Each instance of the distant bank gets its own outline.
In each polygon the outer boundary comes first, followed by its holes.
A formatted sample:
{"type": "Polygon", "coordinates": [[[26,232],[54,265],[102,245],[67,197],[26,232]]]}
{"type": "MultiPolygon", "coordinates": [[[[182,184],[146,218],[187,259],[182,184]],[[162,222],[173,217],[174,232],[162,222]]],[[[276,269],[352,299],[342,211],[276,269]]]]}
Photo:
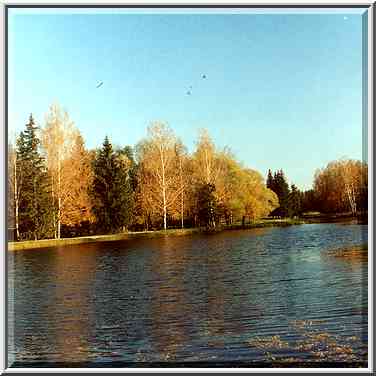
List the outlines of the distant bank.
{"type": "Polygon", "coordinates": [[[99,235],[58,239],[49,239],[13,242],[8,242],[8,250],[11,251],[35,249],[80,244],[86,243],[116,241],[139,238],[148,238],[170,236],[182,236],[200,233],[215,233],[230,230],[236,230],[258,228],[277,226],[284,226],[297,225],[306,223],[305,221],[297,219],[268,219],[255,221],[249,224],[236,224],[224,226],[209,231],[201,228],[175,229],[153,231],[133,232],[128,232],[106,235],[99,235]]]}
{"type": "Polygon", "coordinates": [[[368,224],[368,212],[363,212],[354,217],[351,213],[326,214],[316,212],[312,212],[308,213],[302,215],[301,219],[308,223],[320,223],[343,222],[352,222],[360,224],[368,224]]]}

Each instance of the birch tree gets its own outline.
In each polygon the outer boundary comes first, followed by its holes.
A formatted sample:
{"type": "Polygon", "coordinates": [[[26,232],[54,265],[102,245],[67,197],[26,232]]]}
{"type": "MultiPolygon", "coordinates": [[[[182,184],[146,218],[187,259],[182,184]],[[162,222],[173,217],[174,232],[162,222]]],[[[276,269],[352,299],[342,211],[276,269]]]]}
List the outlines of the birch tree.
{"type": "Polygon", "coordinates": [[[203,183],[207,184],[211,184],[215,185],[217,179],[220,174],[221,170],[217,157],[217,151],[215,146],[207,130],[202,128],[199,132],[199,136],[195,153],[194,152],[193,158],[195,162],[195,169],[196,179],[203,183]]]}
{"type": "Polygon", "coordinates": [[[83,222],[93,222],[94,218],[92,212],[91,201],[88,192],[93,180],[93,174],[91,166],[91,158],[90,153],[86,150],[83,138],[77,129],[74,135],[72,149],[70,156],[62,162],[62,171],[64,171],[64,183],[66,187],[68,187],[65,197],[64,204],[61,211],[61,223],[70,226],[79,226],[83,222]]]}
{"type": "Polygon", "coordinates": [[[180,141],[175,144],[176,161],[178,173],[179,174],[178,181],[178,185],[177,190],[180,191],[180,205],[178,205],[180,210],[181,228],[184,228],[184,222],[185,204],[186,188],[188,184],[189,179],[187,175],[188,165],[188,158],[187,151],[183,144],[180,141]]]}
{"type": "Polygon", "coordinates": [[[52,195],[55,209],[53,222],[55,230],[55,238],[60,239],[61,235],[61,225],[64,215],[65,205],[70,196],[70,188],[66,174],[70,169],[65,162],[71,155],[75,135],[77,131],[73,123],[69,118],[68,113],[60,109],[59,105],[55,104],[50,107],[50,111],[46,118],[46,124],[43,130],[42,137],[42,142],[45,152],[49,171],[51,178],[52,195]]]}
{"type": "Polygon", "coordinates": [[[324,212],[335,213],[350,211],[353,216],[357,215],[360,206],[365,211],[367,208],[367,165],[360,161],[348,159],[342,159],[331,162],[324,168],[316,172],[314,180],[314,193],[318,200],[318,206],[320,210],[324,212]]]}
{"type": "Polygon", "coordinates": [[[344,190],[347,199],[351,210],[352,215],[356,216],[357,210],[357,197],[360,186],[358,179],[360,179],[360,175],[358,170],[356,164],[351,161],[344,161],[341,165],[341,171],[340,171],[343,182],[344,190]]]}
{"type": "Polygon", "coordinates": [[[157,212],[160,213],[163,219],[163,228],[167,230],[167,216],[174,206],[184,190],[184,186],[178,184],[179,178],[179,174],[176,168],[176,150],[177,140],[172,130],[165,123],[155,122],[148,127],[148,133],[147,138],[138,145],[138,157],[144,178],[147,177],[150,181],[143,183],[148,185],[149,200],[157,212]]]}
{"type": "Polygon", "coordinates": [[[152,225],[153,207],[154,209],[153,201],[151,195],[151,188],[149,184],[151,180],[150,174],[149,174],[147,169],[144,167],[143,163],[139,163],[136,177],[137,181],[137,185],[135,193],[134,222],[136,226],[141,226],[148,231],[152,225]]]}

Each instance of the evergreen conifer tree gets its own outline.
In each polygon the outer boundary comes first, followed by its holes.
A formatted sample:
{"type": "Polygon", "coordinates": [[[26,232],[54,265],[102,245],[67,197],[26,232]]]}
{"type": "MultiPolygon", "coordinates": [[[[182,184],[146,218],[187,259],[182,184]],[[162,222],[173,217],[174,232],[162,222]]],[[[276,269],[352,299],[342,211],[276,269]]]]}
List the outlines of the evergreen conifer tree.
{"type": "Polygon", "coordinates": [[[289,215],[288,208],[288,202],[289,192],[290,194],[289,186],[285,178],[285,176],[283,170],[280,170],[278,174],[278,181],[277,181],[279,193],[279,198],[281,210],[281,217],[285,217],[289,215]]]}
{"type": "Polygon", "coordinates": [[[270,175],[268,172],[268,180],[271,191],[272,190],[277,194],[280,204],[279,208],[276,209],[270,214],[285,217],[289,215],[288,206],[288,199],[290,191],[289,186],[286,180],[283,170],[282,169],[275,172],[273,177],[271,176],[271,172],[269,169],[270,175]]]}
{"type": "Polygon", "coordinates": [[[270,169],[269,168],[267,177],[266,186],[267,188],[273,190],[274,192],[274,181],[272,173],[270,169]]]}
{"type": "Polygon", "coordinates": [[[302,194],[294,184],[292,184],[291,187],[291,191],[288,197],[288,213],[290,217],[292,217],[297,216],[301,214],[302,204],[302,194]]]}
{"type": "Polygon", "coordinates": [[[40,141],[37,135],[38,126],[37,128],[31,114],[25,130],[20,135],[17,140],[17,173],[19,177],[19,221],[21,238],[26,239],[38,239],[52,236],[53,227],[52,218],[53,211],[52,202],[52,198],[50,192],[50,185],[45,162],[39,151],[40,141]]]}
{"type": "Polygon", "coordinates": [[[96,218],[98,230],[104,233],[109,233],[118,231],[128,225],[130,217],[131,201],[132,196],[128,171],[113,150],[112,145],[106,135],[102,148],[98,151],[94,161],[93,170],[94,175],[92,187],[90,193],[93,200],[93,212],[96,218]]]}

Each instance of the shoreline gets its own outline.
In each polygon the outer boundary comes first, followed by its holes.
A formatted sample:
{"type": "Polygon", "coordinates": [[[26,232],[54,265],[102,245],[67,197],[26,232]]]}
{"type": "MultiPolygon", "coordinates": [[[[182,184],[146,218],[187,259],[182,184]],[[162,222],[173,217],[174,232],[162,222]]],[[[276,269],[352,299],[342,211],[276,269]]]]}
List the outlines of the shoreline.
{"type": "Polygon", "coordinates": [[[249,224],[236,224],[224,226],[210,231],[199,228],[174,229],[150,231],[128,232],[105,235],[92,235],[79,237],[56,239],[52,239],[32,240],[15,242],[13,241],[8,241],[8,251],[28,250],[71,245],[98,242],[118,241],[131,239],[144,238],[154,238],[170,236],[183,236],[195,234],[213,234],[227,231],[240,230],[244,230],[256,228],[275,227],[281,227],[304,224],[308,222],[297,219],[271,219],[269,220],[259,220],[249,224]]]}

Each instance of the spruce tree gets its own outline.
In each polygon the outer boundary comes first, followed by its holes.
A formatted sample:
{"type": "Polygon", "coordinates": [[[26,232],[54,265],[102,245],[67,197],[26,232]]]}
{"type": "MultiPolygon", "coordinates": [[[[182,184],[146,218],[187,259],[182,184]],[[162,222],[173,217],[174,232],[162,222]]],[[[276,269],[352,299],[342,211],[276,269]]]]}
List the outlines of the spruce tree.
{"type": "Polygon", "coordinates": [[[288,213],[290,217],[292,217],[297,216],[301,214],[302,204],[302,194],[294,184],[292,184],[291,187],[291,191],[288,197],[288,213]]]}
{"type": "Polygon", "coordinates": [[[288,199],[290,191],[289,186],[286,180],[283,170],[282,169],[275,172],[273,177],[271,177],[271,171],[269,170],[270,174],[270,178],[268,173],[268,179],[270,187],[277,195],[279,200],[280,206],[272,212],[272,215],[277,215],[283,217],[289,216],[288,205],[288,199]]]}
{"type": "Polygon", "coordinates": [[[52,204],[52,198],[50,192],[50,184],[45,161],[40,152],[40,141],[37,135],[38,126],[37,128],[31,114],[29,120],[26,125],[26,129],[20,133],[17,142],[17,174],[19,177],[19,222],[21,239],[38,239],[52,236],[53,227],[52,218],[53,211],[52,204]]]}
{"type": "Polygon", "coordinates": [[[267,177],[266,186],[267,188],[273,190],[274,192],[274,181],[272,173],[270,169],[269,168],[267,177]]]}
{"type": "Polygon", "coordinates": [[[282,217],[285,217],[289,215],[288,210],[288,202],[289,192],[290,194],[289,186],[286,180],[284,175],[283,170],[280,170],[277,175],[278,177],[277,183],[278,187],[279,194],[278,194],[280,202],[281,214],[282,217]]]}
{"type": "Polygon", "coordinates": [[[115,232],[128,225],[130,217],[131,201],[132,195],[128,171],[123,165],[120,158],[115,153],[107,136],[106,136],[102,147],[97,153],[93,166],[93,174],[94,172],[93,184],[90,192],[93,202],[93,212],[96,218],[98,229],[100,232],[107,233],[115,232]]]}

